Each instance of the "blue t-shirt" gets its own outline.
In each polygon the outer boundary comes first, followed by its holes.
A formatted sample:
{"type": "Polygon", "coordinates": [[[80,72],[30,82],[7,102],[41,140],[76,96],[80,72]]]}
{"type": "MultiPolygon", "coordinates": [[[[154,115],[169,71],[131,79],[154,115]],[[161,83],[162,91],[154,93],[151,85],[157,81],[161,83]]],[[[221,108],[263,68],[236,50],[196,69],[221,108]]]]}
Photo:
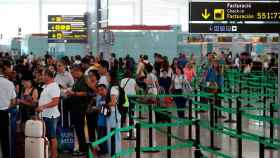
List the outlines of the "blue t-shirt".
{"type": "MultiPolygon", "coordinates": [[[[99,113],[98,117],[97,124],[99,127],[106,127],[106,116],[102,115],[104,114],[99,113]]],[[[104,105],[106,104],[106,97],[99,96],[98,95],[96,99],[97,103],[96,104],[98,108],[100,108],[104,105]]]]}
{"type": "Polygon", "coordinates": [[[187,63],[188,65],[188,63],[187,59],[183,58],[180,58],[178,61],[178,65],[182,68],[184,68],[187,63]]]}
{"type": "Polygon", "coordinates": [[[220,73],[219,75],[217,71],[212,68],[210,68],[207,73],[206,80],[206,82],[216,82],[220,88],[221,87],[224,86],[224,79],[222,75],[221,77],[220,73]]]}

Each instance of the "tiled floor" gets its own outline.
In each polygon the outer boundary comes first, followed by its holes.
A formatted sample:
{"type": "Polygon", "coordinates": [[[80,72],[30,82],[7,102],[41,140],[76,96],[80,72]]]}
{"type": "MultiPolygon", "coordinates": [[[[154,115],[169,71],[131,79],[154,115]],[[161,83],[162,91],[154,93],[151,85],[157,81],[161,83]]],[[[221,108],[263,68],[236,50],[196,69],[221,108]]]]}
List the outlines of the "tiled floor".
{"type": "MultiPolygon", "coordinates": [[[[236,139],[230,137],[225,135],[215,135],[215,146],[222,148],[220,151],[225,154],[234,158],[237,154],[237,148],[236,139]]],[[[244,131],[256,134],[263,135],[264,131],[266,134],[268,137],[269,130],[268,125],[262,126],[256,125],[259,123],[250,121],[243,119],[243,129],[244,131]]],[[[243,158],[259,158],[259,146],[256,142],[244,140],[243,143],[243,158]]],[[[193,154],[192,149],[179,149],[172,152],[172,158],[194,158],[193,154]]],[[[172,133],[177,136],[181,138],[188,138],[188,127],[182,127],[178,128],[176,127],[172,127],[172,133]]],[[[201,134],[201,143],[205,146],[209,146],[210,139],[209,130],[207,130],[202,128],[200,132],[201,134]]],[[[142,153],[140,158],[163,158],[167,157],[167,153],[165,150],[164,152],[152,153],[154,154],[142,153]]],[[[167,141],[166,135],[156,131],[156,145],[161,145],[165,146],[167,141]]],[[[265,158],[280,158],[280,151],[272,150],[265,150],[265,158]]],[[[148,129],[142,129],[141,146],[148,146],[148,129]]],[[[123,141],[123,148],[126,149],[129,147],[135,146],[135,141],[123,141]]],[[[275,137],[280,139],[280,127],[275,128],[275,137]]],[[[216,158],[217,156],[208,153],[203,151],[204,155],[210,158],[216,158]]],[[[208,115],[209,114],[205,113],[200,114],[201,119],[204,119],[208,120],[208,115]]],[[[236,128],[236,124],[228,124],[224,123],[224,125],[234,129],[236,128]]],[[[135,158],[135,153],[127,157],[129,158],[135,158]]],[[[172,139],[172,146],[178,142],[172,139]]],[[[67,155],[62,156],[63,158],[67,158],[71,156],[67,155]]],[[[193,126],[193,134],[194,136],[195,130],[193,126]]],[[[219,120],[219,122],[223,123],[223,120],[219,120]]],[[[166,127],[161,129],[166,130],[166,127]]]]}
{"type": "MultiPolygon", "coordinates": [[[[221,152],[234,158],[237,154],[237,148],[236,139],[230,137],[225,135],[220,134],[215,136],[215,146],[219,147],[221,148],[221,152]]],[[[264,133],[268,136],[269,128],[267,124],[259,126],[257,121],[248,121],[247,119],[243,119],[243,129],[244,131],[260,135],[264,133]]],[[[244,140],[243,143],[243,158],[259,158],[259,146],[256,142],[244,140]]],[[[172,158],[194,158],[193,154],[192,149],[179,149],[172,152],[172,158]]],[[[172,133],[178,137],[188,139],[188,127],[172,127],[172,133]]],[[[205,146],[209,146],[210,138],[209,130],[201,128],[200,135],[201,133],[201,143],[205,146]]],[[[142,153],[140,158],[163,158],[167,157],[167,152],[166,151],[150,154],[142,153]]],[[[166,135],[156,131],[156,145],[160,145],[165,146],[167,141],[166,135]]],[[[280,151],[272,150],[265,150],[265,158],[280,158],[280,151]]],[[[141,146],[148,146],[148,129],[142,129],[141,146]]],[[[135,141],[123,141],[123,148],[126,149],[129,147],[135,147],[135,141]]],[[[280,139],[280,126],[275,127],[275,138],[280,139]]],[[[236,124],[227,124],[222,122],[225,120],[219,120],[220,123],[223,123],[223,125],[234,129],[236,128],[236,124]]],[[[200,119],[209,120],[208,113],[200,113],[200,119]]],[[[203,152],[204,155],[210,158],[216,158],[217,156],[208,153],[204,151],[203,152]]],[[[70,154],[61,154],[60,157],[63,158],[71,158],[70,154]]],[[[135,158],[135,153],[134,153],[127,158],[135,158]]],[[[179,143],[172,139],[172,145],[179,143]]],[[[195,130],[193,126],[192,131],[194,137],[195,130]]],[[[166,128],[162,128],[162,130],[166,130],[166,128]]],[[[276,116],[280,116],[278,113],[276,116]]],[[[176,115],[175,113],[172,115],[176,115]]],[[[125,133],[122,134],[125,135],[125,133]]]]}

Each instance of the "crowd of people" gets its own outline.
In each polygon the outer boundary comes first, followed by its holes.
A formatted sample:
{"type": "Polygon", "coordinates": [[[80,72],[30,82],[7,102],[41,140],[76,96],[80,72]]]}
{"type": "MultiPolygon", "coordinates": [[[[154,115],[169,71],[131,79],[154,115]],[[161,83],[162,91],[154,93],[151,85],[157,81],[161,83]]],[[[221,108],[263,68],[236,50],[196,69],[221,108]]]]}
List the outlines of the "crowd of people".
{"type": "MultiPolygon", "coordinates": [[[[17,119],[20,133],[24,131],[25,122],[36,117],[41,116],[45,123],[47,131],[47,136],[50,141],[51,157],[58,158],[57,145],[57,126],[70,119],[71,125],[74,129],[78,139],[79,146],[78,150],[73,153],[74,156],[80,156],[84,155],[88,149],[86,142],[85,126],[87,126],[90,143],[107,135],[107,133],[117,128],[126,126],[128,121],[127,114],[134,115],[132,108],[134,104],[131,98],[126,97],[135,95],[142,90],[146,94],[156,95],[161,93],[168,94],[182,94],[191,91],[193,82],[195,78],[200,78],[199,82],[195,82],[206,87],[216,87],[215,93],[219,93],[224,84],[224,68],[229,65],[237,69],[241,69],[245,72],[249,72],[253,61],[250,57],[241,54],[233,57],[232,53],[226,54],[222,52],[218,54],[213,52],[199,58],[192,54],[188,57],[186,54],[182,53],[170,63],[168,57],[164,56],[159,53],[154,53],[153,64],[147,55],[140,55],[138,62],[128,55],[124,58],[117,59],[116,55],[112,54],[109,61],[103,60],[102,55],[96,56],[89,55],[82,58],[78,55],[74,57],[65,57],[57,59],[47,54],[42,58],[37,58],[32,54],[16,57],[12,56],[8,53],[0,53],[0,119],[2,123],[0,125],[0,140],[2,144],[3,156],[8,158],[10,153],[8,137],[9,137],[9,109],[17,108],[17,119]],[[196,67],[200,67],[203,70],[201,74],[197,74],[196,67]],[[64,119],[61,120],[61,110],[63,110],[64,119]],[[120,77],[121,71],[124,75],[120,77]],[[66,115],[68,111],[71,115],[66,115]]],[[[113,138],[101,144],[98,149],[98,155],[108,154],[113,155],[121,150],[121,133],[117,132],[113,138]]],[[[182,109],[186,108],[187,99],[183,97],[175,97],[173,99],[177,108],[182,109]]],[[[268,69],[276,64],[275,56],[264,62],[264,67],[268,69]]],[[[181,118],[185,118],[185,112],[182,110],[178,110],[177,115],[181,118]]]]}

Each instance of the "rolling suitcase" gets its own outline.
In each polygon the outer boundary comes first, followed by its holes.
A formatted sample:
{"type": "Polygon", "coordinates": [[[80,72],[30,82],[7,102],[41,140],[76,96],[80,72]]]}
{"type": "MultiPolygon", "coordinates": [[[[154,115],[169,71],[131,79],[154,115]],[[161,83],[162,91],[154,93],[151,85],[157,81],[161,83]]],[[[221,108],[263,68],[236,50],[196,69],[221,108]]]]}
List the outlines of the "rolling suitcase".
{"type": "Polygon", "coordinates": [[[42,120],[29,120],[26,122],[25,129],[25,135],[26,137],[41,138],[45,137],[45,129],[46,131],[44,123],[42,120]]]}
{"type": "Polygon", "coordinates": [[[48,158],[48,142],[47,138],[36,138],[26,137],[25,142],[25,158],[48,158]]]}
{"type": "Polygon", "coordinates": [[[48,140],[45,136],[46,128],[43,120],[41,119],[37,119],[39,120],[29,120],[26,122],[25,129],[25,158],[48,158],[48,140]]]}

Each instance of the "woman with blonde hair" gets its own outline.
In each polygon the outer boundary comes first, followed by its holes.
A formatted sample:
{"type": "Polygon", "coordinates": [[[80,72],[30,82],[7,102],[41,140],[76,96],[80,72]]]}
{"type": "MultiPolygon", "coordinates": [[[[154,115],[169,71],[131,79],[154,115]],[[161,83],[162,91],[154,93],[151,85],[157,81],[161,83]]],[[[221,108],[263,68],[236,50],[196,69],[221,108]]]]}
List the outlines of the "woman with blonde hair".
{"type": "Polygon", "coordinates": [[[185,66],[184,71],[184,75],[186,79],[187,79],[190,83],[196,75],[196,72],[192,63],[189,63],[185,66]]]}

